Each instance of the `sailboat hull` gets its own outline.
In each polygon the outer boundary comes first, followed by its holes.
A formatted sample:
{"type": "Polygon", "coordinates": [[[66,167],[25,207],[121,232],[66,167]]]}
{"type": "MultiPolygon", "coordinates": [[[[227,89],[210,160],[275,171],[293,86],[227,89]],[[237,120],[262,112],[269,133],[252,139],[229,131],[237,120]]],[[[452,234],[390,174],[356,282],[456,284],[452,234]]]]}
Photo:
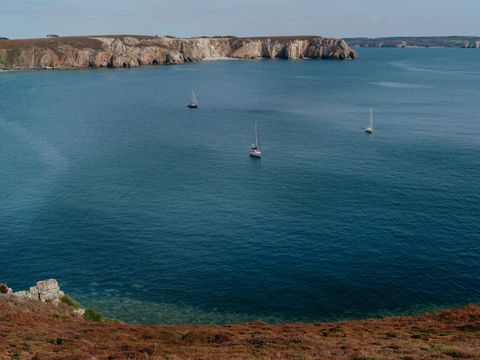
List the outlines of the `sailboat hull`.
{"type": "Polygon", "coordinates": [[[198,107],[198,102],[196,98],[195,94],[192,90],[192,98],[191,102],[187,105],[188,108],[195,109],[198,107]]]}
{"type": "Polygon", "coordinates": [[[249,153],[251,157],[260,158],[261,158],[262,154],[261,151],[255,150],[250,150],[249,153]]]}

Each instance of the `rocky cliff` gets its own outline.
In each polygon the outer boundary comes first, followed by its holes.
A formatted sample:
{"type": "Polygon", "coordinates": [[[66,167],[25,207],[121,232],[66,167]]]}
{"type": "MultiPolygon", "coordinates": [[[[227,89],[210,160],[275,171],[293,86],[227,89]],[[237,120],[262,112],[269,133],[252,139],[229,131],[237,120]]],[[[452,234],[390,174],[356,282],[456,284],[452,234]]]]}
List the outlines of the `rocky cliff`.
{"type": "Polygon", "coordinates": [[[245,59],[355,59],[358,55],[343,40],[319,37],[287,37],[253,38],[222,37],[212,38],[181,38],[137,36],[92,36],[90,37],[71,37],[25,40],[6,40],[0,41],[0,69],[83,68],[92,67],[135,67],[143,65],[172,64],[179,64],[187,62],[228,58],[245,59]]]}

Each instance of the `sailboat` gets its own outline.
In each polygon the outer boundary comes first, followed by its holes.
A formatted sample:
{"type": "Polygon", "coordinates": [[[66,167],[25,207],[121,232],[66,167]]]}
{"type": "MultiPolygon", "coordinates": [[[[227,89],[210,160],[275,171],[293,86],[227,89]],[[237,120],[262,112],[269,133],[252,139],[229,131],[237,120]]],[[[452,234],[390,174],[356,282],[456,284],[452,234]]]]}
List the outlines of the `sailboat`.
{"type": "Polygon", "coordinates": [[[32,54],[32,59],[30,68],[33,69],[35,66],[35,51],[33,51],[32,54]]]}
{"type": "Polygon", "coordinates": [[[370,114],[369,123],[367,127],[365,128],[365,132],[368,134],[373,134],[374,129],[373,124],[373,108],[370,109],[370,114]]]}
{"type": "Polygon", "coordinates": [[[192,91],[192,98],[191,102],[187,105],[187,107],[193,109],[193,108],[197,108],[198,106],[198,102],[195,95],[194,91],[192,91]]]}
{"type": "Polygon", "coordinates": [[[257,126],[257,122],[255,119],[255,135],[256,137],[255,144],[252,144],[249,150],[249,152],[250,156],[258,158],[261,158],[262,154],[262,152],[260,146],[258,133],[257,126]]]}

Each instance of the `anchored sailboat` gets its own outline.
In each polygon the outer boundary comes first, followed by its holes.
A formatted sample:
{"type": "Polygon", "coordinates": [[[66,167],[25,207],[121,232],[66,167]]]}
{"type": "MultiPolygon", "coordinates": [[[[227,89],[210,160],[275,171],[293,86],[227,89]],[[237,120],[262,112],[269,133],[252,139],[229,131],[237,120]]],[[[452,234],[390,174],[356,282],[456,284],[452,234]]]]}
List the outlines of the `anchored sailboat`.
{"type": "Polygon", "coordinates": [[[259,139],[257,127],[257,122],[255,119],[255,135],[256,137],[255,144],[252,144],[249,151],[250,156],[254,157],[259,158],[262,156],[262,151],[261,151],[259,139]]]}
{"type": "Polygon", "coordinates": [[[373,134],[374,129],[373,124],[373,108],[370,109],[370,114],[369,123],[367,127],[365,128],[365,132],[368,134],[373,134]]]}
{"type": "Polygon", "coordinates": [[[198,102],[195,95],[194,91],[192,91],[192,98],[191,102],[186,106],[189,108],[197,108],[198,106],[198,102]]]}

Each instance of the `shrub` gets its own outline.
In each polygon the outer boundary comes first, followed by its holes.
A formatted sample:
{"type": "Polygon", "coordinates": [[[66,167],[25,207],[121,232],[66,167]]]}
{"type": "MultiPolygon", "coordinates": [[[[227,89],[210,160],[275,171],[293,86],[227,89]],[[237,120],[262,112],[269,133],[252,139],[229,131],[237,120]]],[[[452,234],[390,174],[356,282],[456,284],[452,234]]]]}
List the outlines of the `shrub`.
{"type": "Polygon", "coordinates": [[[7,294],[8,292],[8,288],[6,284],[2,283],[0,283],[0,294],[7,294]]]}
{"type": "Polygon", "coordinates": [[[96,310],[92,308],[87,308],[83,317],[85,320],[90,321],[100,322],[114,324],[120,324],[122,323],[119,319],[105,317],[96,310]]]}
{"type": "Polygon", "coordinates": [[[61,298],[61,302],[73,307],[76,309],[82,308],[82,305],[77,301],[70,297],[66,295],[61,298]]]}
{"type": "Polygon", "coordinates": [[[90,321],[95,321],[99,322],[104,320],[103,316],[98,312],[95,309],[89,308],[87,309],[86,309],[85,313],[83,316],[84,319],[90,321]]]}
{"type": "Polygon", "coordinates": [[[48,313],[49,316],[56,319],[69,319],[69,316],[63,313],[57,312],[58,311],[53,311],[48,313]]]}

